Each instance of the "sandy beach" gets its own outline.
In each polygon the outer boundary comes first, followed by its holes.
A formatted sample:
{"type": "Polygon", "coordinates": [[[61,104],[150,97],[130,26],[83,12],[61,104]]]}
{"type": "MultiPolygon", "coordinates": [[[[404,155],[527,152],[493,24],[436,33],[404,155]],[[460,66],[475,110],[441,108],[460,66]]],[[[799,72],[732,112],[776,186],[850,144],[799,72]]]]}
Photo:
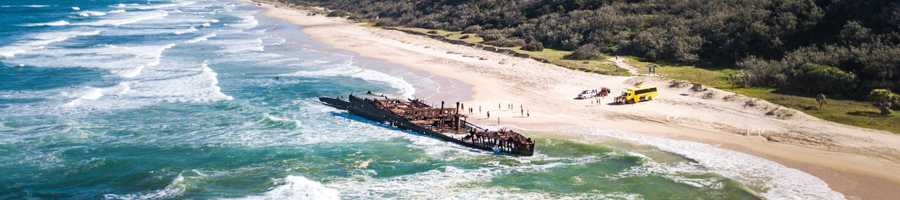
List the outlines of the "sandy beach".
{"type": "MultiPolygon", "coordinates": [[[[329,18],[321,15],[308,17],[305,11],[264,3],[253,3],[268,9],[263,15],[282,19],[303,27],[302,31],[315,40],[368,57],[385,60],[472,85],[472,100],[461,102],[476,111],[468,118],[476,124],[489,125],[501,125],[510,125],[538,132],[573,125],[605,127],[671,139],[695,141],[768,159],[813,175],[828,183],[830,188],[845,195],[849,199],[900,199],[900,146],[900,136],[889,132],[860,128],[817,119],[800,112],[755,99],[711,88],[706,91],[694,91],[687,87],[673,87],[672,80],[651,76],[620,77],[602,75],[572,70],[523,58],[518,58],[464,46],[446,43],[426,37],[407,34],[403,32],[363,26],[340,18],[329,18]],[[633,105],[612,105],[612,96],[637,85],[654,85],[660,87],[659,98],[633,105]],[[596,101],[574,99],[582,90],[597,89],[608,87],[614,94],[596,101]],[[487,110],[492,118],[486,118],[487,110]]],[[[628,69],[626,63],[611,57],[610,61],[628,69]]],[[[428,99],[428,101],[454,101],[457,99],[428,99]]],[[[547,137],[567,137],[548,135],[547,137]]]]}

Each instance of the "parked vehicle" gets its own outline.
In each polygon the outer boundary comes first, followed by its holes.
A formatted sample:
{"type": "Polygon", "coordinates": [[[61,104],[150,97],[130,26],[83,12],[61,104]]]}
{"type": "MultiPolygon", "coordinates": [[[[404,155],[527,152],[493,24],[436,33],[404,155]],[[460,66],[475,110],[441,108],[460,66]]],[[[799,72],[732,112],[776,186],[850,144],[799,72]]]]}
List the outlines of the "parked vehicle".
{"type": "Polygon", "coordinates": [[[593,97],[596,93],[592,90],[585,90],[579,94],[577,98],[578,99],[585,99],[593,97]]]}
{"type": "Polygon", "coordinates": [[[619,104],[627,104],[632,103],[630,104],[636,103],[642,101],[648,101],[654,98],[658,97],[658,92],[656,86],[637,86],[639,87],[628,89],[623,91],[622,95],[615,98],[616,102],[619,104]]]}
{"type": "Polygon", "coordinates": [[[598,94],[598,96],[603,97],[607,96],[610,92],[611,93],[610,89],[606,88],[607,87],[602,87],[598,94]]]}
{"type": "Polygon", "coordinates": [[[579,94],[577,98],[575,99],[584,99],[596,97],[603,97],[607,96],[610,92],[610,90],[608,88],[604,87],[599,90],[593,89],[595,90],[585,90],[579,94]]]}

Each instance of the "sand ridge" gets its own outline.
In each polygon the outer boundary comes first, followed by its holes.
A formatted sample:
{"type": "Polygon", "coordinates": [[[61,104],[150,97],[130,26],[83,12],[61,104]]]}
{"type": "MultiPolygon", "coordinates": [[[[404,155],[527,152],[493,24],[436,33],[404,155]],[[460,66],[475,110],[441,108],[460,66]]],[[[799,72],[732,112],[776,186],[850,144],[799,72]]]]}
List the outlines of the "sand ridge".
{"type": "MultiPolygon", "coordinates": [[[[900,136],[887,132],[850,126],[817,119],[800,112],[763,101],[712,88],[702,91],[694,91],[687,87],[673,87],[673,80],[652,76],[623,77],[602,75],[571,70],[529,59],[518,58],[465,46],[449,44],[426,37],[407,34],[402,32],[362,26],[339,18],[328,18],[324,16],[307,16],[305,11],[260,2],[259,6],[269,9],[263,15],[282,19],[305,28],[301,30],[315,40],[358,53],[362,56],[383,59],[473,85],[473,100],[461,103],[476,110],[468,119],[477,124],[496,125],[499,117],[500,125],[513,125],[531,130],[548,130],[561,125],[588,125],[619,129],[653,136],[696,141],[769,159],[814,175],[827,182],[831,188],[846,195],[849,199],[887,199],[900,197],[900,151],[900,136]],[[657,85],[660,90],[660,98],[634,105],[612,105],[612,97],[635,85],[657,85]],[[583,90],[596,89],[608,86],[614,93],[605,98],[586,100],[574,100],[575,96],[583,90]],[[523,117],[525,110],[530,116],[523,117]],[[490,110],[491,118],[485,116],[490,110]]],[[[635,68],[620,60],[609,59],[624,68],[635,68]]],[[[426,99],[430,102],[455,99],[426,99]]]]}

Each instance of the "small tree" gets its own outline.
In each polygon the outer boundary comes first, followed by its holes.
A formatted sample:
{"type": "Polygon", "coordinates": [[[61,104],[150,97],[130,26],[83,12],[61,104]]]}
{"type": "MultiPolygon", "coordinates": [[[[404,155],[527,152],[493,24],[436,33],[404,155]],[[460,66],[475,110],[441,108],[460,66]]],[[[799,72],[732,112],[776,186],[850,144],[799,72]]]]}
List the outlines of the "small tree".
{"type": "Polygon", "coordinates": [[[817,101],[819,105],[819,109],[820,109],[824,106],[823,105],[827,104],[826,97],[826,95],[821,93],[817,95],[816,100],[817,101]]]}
{"type": "Polygon", "coordinates": [[[868,97],[870,101],[874,102],[874,106],[880,110],[882,115],[891,115],[892,113],[891,108],[892,104],[896,104],[900,98],[897,94],[892,93],[890,90],[884,89],[874,89],[869,95],[868,97]]]}

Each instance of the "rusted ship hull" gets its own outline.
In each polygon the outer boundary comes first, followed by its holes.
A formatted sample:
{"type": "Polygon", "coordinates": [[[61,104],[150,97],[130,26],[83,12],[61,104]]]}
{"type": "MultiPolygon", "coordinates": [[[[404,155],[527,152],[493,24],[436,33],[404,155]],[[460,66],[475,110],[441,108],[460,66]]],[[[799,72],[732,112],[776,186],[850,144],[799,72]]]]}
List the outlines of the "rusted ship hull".
{"type": "Polygon", "coordinates": [[[433,108],[415,100],[407,101],[384,99],[386,100],[365,99],[350,95],[346,100],[324,97],[318,98],[325,104],[336,108],[348,110],[349,113],[377,122],[387,124],[400,129],[412,131],[462,145],[467,147],[491,151],[528,156],[533,156],[534,144],[530,139],[511,131],[489,131],[463,120],[464,115],[457,114],[458,109],[444,108],[433,108]],[[385,104],[407,106],[398,108],[386,106],[385,104]],[[453,137],[464,135],[466,137],[453,137]]]}

